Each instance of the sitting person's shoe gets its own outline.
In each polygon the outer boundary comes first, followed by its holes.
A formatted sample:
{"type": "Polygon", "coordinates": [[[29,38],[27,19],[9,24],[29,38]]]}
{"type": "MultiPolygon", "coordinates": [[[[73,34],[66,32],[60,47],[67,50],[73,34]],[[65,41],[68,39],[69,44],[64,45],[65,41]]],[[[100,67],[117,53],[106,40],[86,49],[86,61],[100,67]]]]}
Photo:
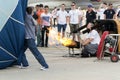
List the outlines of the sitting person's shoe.
{"type": "Polygon", "coordinates": [[[90,54],[90,57],[96,57],[96,54],[90,54]]]}
{"type": "Polygon", "coordinates": [[[88,58],[90,56],[86,55],[86,56],[81,55],[81,58],[88,58]]]}
{"type": "Polygon", "coordinates": [[[81,58],[85,58],[90,57],[89,54],[83,54],[82,52],[81,57],[81,58]]]}

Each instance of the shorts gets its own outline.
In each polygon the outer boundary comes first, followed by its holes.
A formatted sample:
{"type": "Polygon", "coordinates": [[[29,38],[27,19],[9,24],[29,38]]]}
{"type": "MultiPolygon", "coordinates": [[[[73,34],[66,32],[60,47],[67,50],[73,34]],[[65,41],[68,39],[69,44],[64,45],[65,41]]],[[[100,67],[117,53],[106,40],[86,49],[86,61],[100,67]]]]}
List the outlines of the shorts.
{"type": "Polygon", "coordinates": [[[79,28],[79,24],[70,24],[70,31],[72,32],[78,29],[79,28]]]}
{"type": "Polygon", "coordinates": [[[61,32],[61,29],[64,33],[65,32],[67,24],[58,24],[58,32],[61,32]]]}

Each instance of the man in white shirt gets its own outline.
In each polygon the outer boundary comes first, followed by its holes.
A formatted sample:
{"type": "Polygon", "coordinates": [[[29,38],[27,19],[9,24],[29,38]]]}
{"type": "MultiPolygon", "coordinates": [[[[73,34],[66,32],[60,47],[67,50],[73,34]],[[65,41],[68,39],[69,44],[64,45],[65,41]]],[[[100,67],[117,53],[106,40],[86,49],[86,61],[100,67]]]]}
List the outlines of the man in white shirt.
{"type": "Polygon", "coordinates": [[[82,57],[89,57],[89,55],[92,56],[96,56],[96,51],[97,51],[100,40],[100,37],[97,31],[94,29],[93,30],[91,29],[94,25],[94,24],[90,22],[89,24],[88,22],[87,29],[91,30],[90,31],[87,36],[85,40],[80,40],[80,42],[84,47],[83,51],[82,49],[82,55],[81,53],[82,57]]]}
{"type": "Polygon", "coordinates": [[[105,2],[101,4],[97,12],[98,19],[104,19],[104,12],[107,8],[107,2],[106,4],[105,2]]]}
{"type": "MultiPolygon", "coordinates": [[[[69,11],[69,15],[70,23],[69,21],[70,25],[70,28],[71,32],[72,32],[77,29],[79,28],[79,26],[81,18],[80,12],[77,8],[76,10],[76,3],[74,1],[71,6],[71,10],[69,11]]],[[[75,40],[75,34],[73,32],[73,40],[75,40]]],[[[77,38],[78,36],[78,42],[80,40],[79,35],[78,33],[77,38]]]]}
{"type": "Polygon", "coordinates": [[[68,16],[67,10],[66,12],[65,8],[65,4],[63,4],[62,3],[61,8],[57,13],[57,17],[58,29],[58,37],[60,37],[61,31],[62,29],[62,38],[65,37],[65,32],[68,20],[67,18],[68,16]]]}

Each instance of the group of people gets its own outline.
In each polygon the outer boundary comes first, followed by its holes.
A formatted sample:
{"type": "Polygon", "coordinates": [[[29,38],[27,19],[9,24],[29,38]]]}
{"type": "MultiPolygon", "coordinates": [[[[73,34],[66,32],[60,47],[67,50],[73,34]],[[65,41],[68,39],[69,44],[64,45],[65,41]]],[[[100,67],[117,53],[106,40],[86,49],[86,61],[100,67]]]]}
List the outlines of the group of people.
{"type": "MultiPolygon", "coordinates": [[[[77,9],[77,6],[75,2],[72,2],[71,6],[71,10],[67,11],[66,10],[66,6],[65,4],[61,4],[60,8],[56,7],[51,11],[50,10],[48,6],[48,9],[44,8],[46,7],[42,5],[44,4],[37,5],[35,6],[35,10],[34,15],[37,15],[38,16],[37,23],[38,23],[37,30],[37,46],[40,47],[48,47],[49,32],[49,28],[51,27],[55,27],[57,26],[58,35],[58,39],[59,37],[61,38],[65,37],[65,33],[67,25],[71,26],[70,27],[70,31],[72,32],[83,25],[83,19],[85,23],[85,24],[89,24],[88,23],[93,21],[97,19],[114,19],[119,18],[120,12],[119,5],[118,8],[116,11],[113,9],[113,5],[111,3],[107,4],[108,3],[102,3],[99,8],[100,9],[95,9],[91,4],[87,6],[87,8],[86,12],[83,12],[79,6],[77,9]],[[83,18],[84,17],[86,18],[83,18]]],[[[76,38],[76,36],[73,32],[72,37],[73,35],[73,40],[77,39],[76,38]]],[[[80,39],[79,34],[78,32],[77,36],[78,42],[80,39]]]]}
{"type": "MultiPolygon", "coordinates": [[[[61,4],[61,6],[59,10],[55,7],[54,11],[52,11],[53,14],[50,13],[49,6],[47,5],[43,6],[43,4],[37,5],[36,4],[35,9],[32,7],[27,7],[26,9],[25,26],[25,42],[23,52],[23,54],[21,54],[18,60],[18,65],[24,67],[30,66],[29,65],[24,52],[25,52],[28,47],[30,50],[33,54],[37,60],[42,66],[42,70],[48,69],[49,67],[44,58],[40,52],[37,48],[37,46],[43,47],[48,47],[49,29],[53,26],[55,26],[55,20],[57,21],[58,37],[64,38],[65,37],[65,33],[67,24],[69,24],[70,28],[71,33],[72,32],[77,29],[81,27],[82,22],[83,18],[83,14],[84,15],[81,10],[77,9],[76,3],[74,2],[72,2],[71,6],[71,10],[68,12],[65,10],[66,6],[65,4],[61,4]],[[36,44],[35,39],[37,35],[37,45],[36,44]],[[54,21],[54,25],[53,23],[52,21],[54,21]],[[62,35],[61,37],[61,33],[62,31],[62,35]]],[[[120,14],[120,6],[116,13],[112,7],[113,7],[112,4],[107,5],[106,3],[103,3],[98,11],[98,13],[93,9],[93,5],[87,5],[88,9],[87,9],[85,17],[86,17],[86,22],[87,26],[86,28],[90,30],[90,31],[84,40],[83,41],[80,37],[80,33],[78,31],[77,36],[77,38],[84,47],[84,48],[82,51],[82,57],[89,57],[89,55],[94,56],[96,52],[100,41],[100,37],[98,32],[94,29],[91,28],[95,26],[94,25],[93,21],[98,18],[99,19],[115,19],[117,15],[119,18],[120,14]]],[[[76,34],[74,33],[72,33],[73,40],[75,40],[76,34]]]]}
{"type": "MultiPolygon", "coordinates": [[[[100,36],[96,30],[94,28],[93,31],[91,27],[94,27],[94,23],[93,25],[94,20],[98,19],[99,20],[115,19],[119,19],[120,9],[119,5],[118,7],[115,11],[115,9],[113,9],[113,4],[109,3],[110,4],[104,3],[103,3],[99,6],[101,7],[97,10],[94,10],[92,5],[88,5],[88,9],[86,13],[86,18],[87,28],[91,30],[90,31],[86,37],[87,38],[83,41],[79,41],[83,44],[81,45],[84,45],[84,49],[82,51],[82,55],[81,53],[82,57],[96,56],[96,51],[97,51],[100,40],[100,36]]],[[[108,27],[109,29],[109,26],[108,27]]]]}

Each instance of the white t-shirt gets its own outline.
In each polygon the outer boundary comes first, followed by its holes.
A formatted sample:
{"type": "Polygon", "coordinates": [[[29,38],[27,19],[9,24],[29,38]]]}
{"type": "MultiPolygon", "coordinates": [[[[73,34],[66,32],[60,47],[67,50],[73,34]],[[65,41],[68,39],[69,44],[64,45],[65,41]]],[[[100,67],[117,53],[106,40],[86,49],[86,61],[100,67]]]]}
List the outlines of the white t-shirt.
{"type": "Polygon", "coordinates": [[[81,12],[79,10],[75,9],[76,10],[71,10],[69,11],[70,23],[73,24],[78,24],[79,22],[79,17],[81,14],[80,15],[81,12]]]}
{"type": "Polygon", "coordinates": [[[57,10],[58,9],[54,9],[52,12],[52,17],[55,18],[56,18],[57,10]]]}
{"type": "Polygon", "coordinates": [[[98,10],[97,15],[100,16],[100,19],[104,19],[104,13],[105,9],[103,8],[102,8],[98,10]]]}
{"type": "Polygon", "coordinates": [[[91,44],[98,44],[99,46],[100,38],[100,37],[97,31],[96,30],[92,30],[87,36],[87,38],[93,38],[93,42],[92,40],[91,44]]]}
{"type": "Polygon", "coordinates": [[[50,26],[50,18],[52,17],[50,13],[47,14],[43,13],[41,15],[42,21],[43,19],[42,25],[45,26],[50,26]]]}
{"type": "Polygon", "coordinates": [[[68,15],[67,11],[63,10],[65,11],[59,10],[57,13],[58,20],[58,24],[66,24],[67,22],[66,23],[66,18],[68,15]]]}

